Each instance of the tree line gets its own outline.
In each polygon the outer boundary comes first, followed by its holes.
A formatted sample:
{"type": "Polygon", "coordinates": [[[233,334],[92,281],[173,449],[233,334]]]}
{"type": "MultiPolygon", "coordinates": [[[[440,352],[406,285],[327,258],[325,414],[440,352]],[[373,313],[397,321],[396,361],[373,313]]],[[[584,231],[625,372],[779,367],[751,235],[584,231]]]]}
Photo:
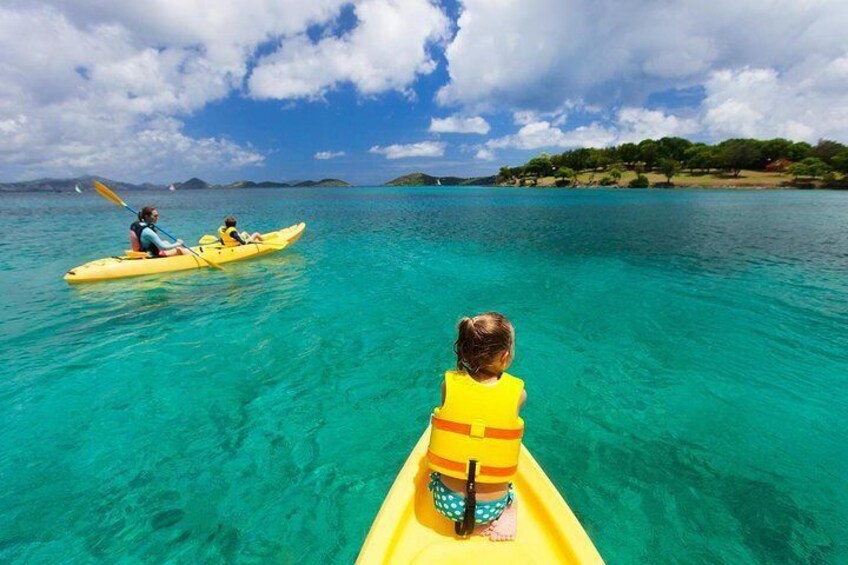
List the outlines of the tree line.
{"type": "Polygon", "coordinates": [[[691,141],[678,137],[665,137],[658,140],[647,139],[637,143],[627,143],[607,148],[579,148],[552,155],[544,153],[517,167],[501,167],[497,182],[507,182],[511,180],[555,176],[558,180],[557,184],[569,184],[581,172],[606,172],[600,184],[616,184],[625,170],[636,171],[637,177],[630,185],[635,186],[647,186],[647,179],[643,173],[653,171],[665,175],[669,185],[672,178],[685,169],[691,174],[721,173],[738,177],[742,170],[769,171],[792,174],[796,180],[821,178],[825,183],[836,181],[836,172],[848,179],[848,147],[836,141],[822,139],[816,145],[779,138],[766,140],[750,139],[729,139],[713,145],[691,141]]]}

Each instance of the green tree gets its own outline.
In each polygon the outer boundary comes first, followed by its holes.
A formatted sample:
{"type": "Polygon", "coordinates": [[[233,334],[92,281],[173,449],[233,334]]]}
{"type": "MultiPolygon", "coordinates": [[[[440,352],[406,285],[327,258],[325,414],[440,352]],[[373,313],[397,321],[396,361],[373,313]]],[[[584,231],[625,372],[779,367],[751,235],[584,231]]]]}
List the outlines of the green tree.
{"type": "Polygon", "coordinates": [[[820,139],[815,147],[811,149],[811,156],[819,159],[829,165],[833,164],[832,159],[837,155],[846,149],[846,146],[838,142],[824,139],[820,139]]]}
{"type": "Polygon", "coordinates": [[[593,170],[593,171],[602,170],[612,162],[604,150],[593,148],[588,148],[588,156],[586,164],[586,168],[593,170]]]}
{"type": "Polygon", "coordinates": [[[661,158],[658,163],[658,168],[667,179],[667,183],[671,184],[671,179],[681,171],[682,167],[680,162],[674,159],[668,158],[661,158]]]}
{"type": "Polygon", "coordinates": [[[512,178],[511,169],[506,166],[502,166],[499,170],[496,181],[500,183],[508,182],[512,178]]]}
{"type": "Polygon", "coordinates": [[[794,176],[796,180],[800,178],[809,178],[814,179],[825,175],[831,172],[831,168],[822,160],[814,157],[809,157],[797,163],[793,163],[789,168],[789,172],[794,176]]]}
{"type": "Polygon", "coordinates": [[[812,147],[809,143],[803,142],[796,142],[789,148],[786,157],[790,160],[794,162],[802,161],[804,159],[811,156],[812,147]]]}
{"type": "Polygon", "coordinates": [[[697,169],[703,174],[707,173],[713,168],[717,166],[717,161],[715,149],[704,144],[697,144],[689,148],[686,153],[686,166],[693,172],[697,169]]]}
{"type": "Polygon", "coordinates": [[[570,151],[563,154],[562,165],[569,167],[577,171],[586,170],[589,157],[589,150],[585,148],[581,148],[570,151]]]}
{"type": "Polygon", "coordinates": [[[618,158],[625,163],[626,166],[632,168],[639,159],[639,150],[636,144],[632,143],[624,143],[618,147],[618,158]]]}
{"type": "Polygon", "coordinates": [[[568,167],[563,167],[556,170],[554,174],[557,178],[573,179],[576,175],[575,171],[568,167]]]}
{"type": "Polygon", "coordinates": [[[655,140],[647,139],[642,141],[638,144],[639,156],[639,160],[643,162],[646,170],[652,170],[655,165],[659,155],[657,143],[655,140]]]}
{"type": "Polygon", "coordinates": [[[553,170],[553,166],[547,153],[543,153],[539,156],[532,159],[524,166],[525,174],[535,175],[539,177],[552,175],[553,170]]]}
{"type": "Polygon", "coordinates": [[[793,142],[789,140],[781,138],[774,138],[763,142],[761,146],[762,158],[767,162],[777,161],[779,159],[791,159],[790,155],[792,152],[793,142]]]}
{"type": "Polygon", "coordinates": [[[835,155],[832,159],[833,168],[844,175],[848,175],[848,148],[835,155]]]}
{"type": "Polygon", "coordinates": [[[718,160],[720,166],[732,173],[734,177],[738,177],[743,168],[755,168],[760,158],[761,153],[758,146],[754,140],[744,139],[733,139],[722,142],[717,148],[718,160]]]}
{"type": "Polygon", "coordinates": [[[686,151],[692,146],[692,142],[683,138],[677,137],[662,137],[657,143],[659,158],[669,158],[678,161],[684,161],[686,156],[686,151]]]}
{"type": "Polygon", "coordinates": [[[618,184],[622,176],[622,170],[617,166],[612,166],[609,171],[609,177],[618,184]]]}

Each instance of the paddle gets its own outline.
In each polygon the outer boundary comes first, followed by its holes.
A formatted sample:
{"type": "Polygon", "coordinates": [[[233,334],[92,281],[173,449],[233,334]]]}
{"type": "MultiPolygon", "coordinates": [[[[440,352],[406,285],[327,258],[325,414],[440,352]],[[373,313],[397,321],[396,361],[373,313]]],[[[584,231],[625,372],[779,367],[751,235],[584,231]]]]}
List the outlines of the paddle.
{"type": "MultiPolygon", "coordinates": [[[[131,212],[138,217],[138,213],[129,206],[111,190],[102,183],[94,179],[94,187],[96,192],[113,203],[123,207],[131,212]]],[[[222,266],[200,255],[191,248],[186,246],[182,246],[193,254],[211,266],[220,270],[224,270],[222,266]]],[[[177,242],[177,239],[159,226],[156,228],[172,240],[177,242]]]]}

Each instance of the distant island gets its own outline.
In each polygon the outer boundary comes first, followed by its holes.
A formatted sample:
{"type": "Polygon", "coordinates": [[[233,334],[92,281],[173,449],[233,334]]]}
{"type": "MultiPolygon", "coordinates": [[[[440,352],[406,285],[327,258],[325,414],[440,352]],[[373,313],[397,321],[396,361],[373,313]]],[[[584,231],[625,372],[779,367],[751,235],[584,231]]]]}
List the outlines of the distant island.
{"type": "Polygon", "coordinates": [[[418,172],[396,178],[384,184],[383,186],[437,186],[441,185],[448,186],[492,186],[496,184],[496,176],[466,178],[449,176],[443,177],[435,177],[422,173],[418,172]]]}
{"type": "Polygon", "coordinates": [[[353,186],[342,180],[329,178],[316,181],[310,180],[285,182],[275,181],[265,181],[257,182],[245,180],[227,184],[211,184],[195,177],[182,182],[175,182],[168,184],[155,184],[151,183],[135,184],[98,176],[85,176],[76,178],[58,179],[50,178],[9,183],[0,183],[0,192],[74,192],[78,186],[83,191],[91,190],[93,181],[97,180],[114,189],[123,190],[167,190],[173,186],[172,190],[229,189],[256,188],[293,188],[316,187],[346,187],[353,186]]]}
{"type": "MultiPolygon", "coordinates": [[[[275,189],[325,187],[352,187],[350,183],[339,179],[327,178],[316,181],[311,180],[293,181],[260,181],[242,180],[227,184],[212,184],[195,177],[184,181],[167,184],[155,184],[151,183],[135,184],[98,176],[85,176],[76,178],[58,179],[49,178],[0,184],[0,192],[74,192],[78,186],[83,191],[91,190],[93,181],[97,180],[116,190],[166,190],[170,188],[175,191],[213,189],[237,189],[254,188],[275,189]]],[[[449,176],[437,177],[418,172],[394,179],[380,186],[491,186],[496,184],[496,176],[466,178],[449,176]]]]}
{"type": "Polygon", "coordinates": [[[313,181],[309,180],[303,181],[286,182],[268,181],[257,182],[249,181],[240,181],[226,185],[222,185],[223,188],[287,188],[310,187],[348,187],[353,185],[339,179],[331,179],[327,178],[319,181],[313,181]]]}
{"type": "Polygon", "coordinates": [[[559,187],[662,188],[686,187],[691,188],[810,188],[848,189],[848,146],[835,141],[822,139],[816,145],[779,138],[766,140],[750,139],[730,139],[712,145],[676,137],[664,137],[658,140],[650,139],[603,148],[579,148],[552,155],[543,153],[518,167],[501,167],[497,176],[497,186],[559,187]]]}

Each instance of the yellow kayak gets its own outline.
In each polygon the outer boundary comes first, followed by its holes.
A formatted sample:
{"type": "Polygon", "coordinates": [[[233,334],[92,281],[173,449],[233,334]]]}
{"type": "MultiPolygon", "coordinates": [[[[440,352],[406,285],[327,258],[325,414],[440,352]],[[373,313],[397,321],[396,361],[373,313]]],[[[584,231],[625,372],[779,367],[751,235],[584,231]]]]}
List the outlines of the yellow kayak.
{"type": "Polygon", "coordinates": [[[454,534],[454,524],[436,511],[427,485],[429,481],[426,453],[429,442],[429,427],[421,437],[398,475],[374,521],[357,560],[357,564],[464,564],[552,564],[557,563],[602,564],[603,560],[574,514],[528,450],[522,446],[517,477],[514,483],[518,514],[517,536],[514,541],[495,542],[479,534],[463,539],[454,534]]]}
{"type": "MultiPolygon", "coordinates": [[[[63,278],[70,283],[92,282],[209,267],[209,264],[194,255],[182,255],[160,258],[149,258],[144,254],[139,253],[137,257],[128,255],[99,259],[69,270],[63,278]]],[[[218,243],[193,247],[194,251],[218,264],[233,262],[278,252],[297,241],[301,236],[305,228],[305,223],[300,223],[281,230],[262,234],[263,241],[234,247],[226,247],[218,243]]]]}

